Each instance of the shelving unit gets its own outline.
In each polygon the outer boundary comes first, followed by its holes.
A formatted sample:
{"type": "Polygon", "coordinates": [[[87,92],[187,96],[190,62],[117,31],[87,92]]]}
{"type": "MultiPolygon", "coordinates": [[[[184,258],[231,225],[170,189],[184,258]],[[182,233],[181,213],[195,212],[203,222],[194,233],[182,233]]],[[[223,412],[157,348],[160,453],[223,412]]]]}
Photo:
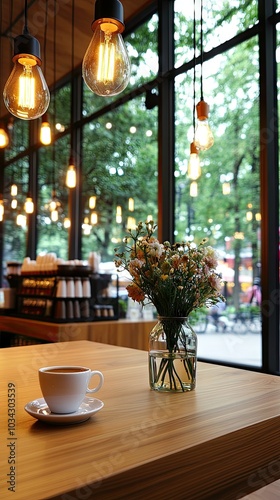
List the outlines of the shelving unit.
{"type": "Polygon", "coordinates": [[[101,321],[118,319],[119,315],[118,308],[118,277],[115,278],[115,297],[109,297],[109,289],[112,282],[112,275],[108,274],[82,274],[77,273],[69,274],[69,272],[64,274],[60,272],[59,275],[27,275],[13,276],[11,279],[16,290],[16,301],[15,310],[11,313],[18,317],[33,319],[37,319],[41,321],[66,322],[101,321]],[[86,296],[78,296],[74,295],[70,296],[58,296],[58,287],[61,280],[67,282],[67,280],[87,280],[90,291],[86,296]]]}

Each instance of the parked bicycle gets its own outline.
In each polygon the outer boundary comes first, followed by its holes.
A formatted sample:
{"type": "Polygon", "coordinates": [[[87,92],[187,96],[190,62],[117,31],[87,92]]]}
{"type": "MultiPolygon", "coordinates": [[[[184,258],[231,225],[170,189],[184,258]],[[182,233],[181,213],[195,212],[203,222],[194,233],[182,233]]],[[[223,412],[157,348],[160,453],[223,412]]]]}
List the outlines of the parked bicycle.
{"type": "Polygon", "coordinates": [[[260,308],[248,305],[239,307],[241,308],[237,311],[228,307],[228,310],[214,313],[210,310],[205,308],[196,311],[191,315],[190,320],[191,324],[196,332],[199,334],[203,334],[211,332],[220,333],[234,333],[238,334],[255,333],[261,333],[261,321],[260,308]]]}
{"type": "Polygon", "coordinates": [[[243,306],[237,311],[232,315],[232,319],[236,325],[236,329],[240,331],[240,333],[261,333],[261,319],[260,308],[253,306],[248,305],[243,306]]]}

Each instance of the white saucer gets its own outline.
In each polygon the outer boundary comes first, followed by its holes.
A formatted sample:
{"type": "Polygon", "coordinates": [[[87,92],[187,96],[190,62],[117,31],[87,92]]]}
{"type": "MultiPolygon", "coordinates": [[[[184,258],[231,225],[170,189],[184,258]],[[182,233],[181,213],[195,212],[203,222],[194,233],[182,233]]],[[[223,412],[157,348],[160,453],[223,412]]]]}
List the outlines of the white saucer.
{"type": "Polygon", "coordinates": [[[79,408],[76,412],[68,414],[60,414],[52,413],[47,405],[45,400],[42,398],[37,399],[28,403],[24,408],[31,416],[39,420],[53,424],[58,424],[63,425],[68,424],[79,423],[83,422],[87,420],[95,413],[102,409],[104,405],[102,401],[95,398],[85,397],[79,408]]]}

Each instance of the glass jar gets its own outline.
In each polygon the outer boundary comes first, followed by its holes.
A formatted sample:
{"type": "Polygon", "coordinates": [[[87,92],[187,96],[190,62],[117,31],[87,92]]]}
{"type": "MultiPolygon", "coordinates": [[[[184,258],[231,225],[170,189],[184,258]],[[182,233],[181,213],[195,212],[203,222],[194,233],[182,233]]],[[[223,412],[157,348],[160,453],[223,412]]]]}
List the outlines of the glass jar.
{"type": "Polygon", "coordinates": [[[161,316],[151,332],[149,340],[149,377],[151,389],[161,392],[186,392],[195,389],[196,381],[197,349],[197,338],[196,334],[190,325],[187,317],[163,317],[161,316]]]}

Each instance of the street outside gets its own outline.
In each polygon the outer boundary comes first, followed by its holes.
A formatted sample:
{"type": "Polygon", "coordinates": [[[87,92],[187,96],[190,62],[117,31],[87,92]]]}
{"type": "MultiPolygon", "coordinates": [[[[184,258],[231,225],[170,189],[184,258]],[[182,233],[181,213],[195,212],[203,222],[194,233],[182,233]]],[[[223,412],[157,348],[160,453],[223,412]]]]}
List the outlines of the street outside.
{"type": "Polygon", "coordinates": [[[262,358],[261,326],[260,321],[258,329],[253,333],[240,327],[240,323],[235,321],[227,320],[227,324],[225,330],[221,327],[218,332],[217,332],[214,324],[208,324],[205,333],[198,333],[198,359],[202,361],[205,360],[221,361],[260,367],[262,358]]]}

